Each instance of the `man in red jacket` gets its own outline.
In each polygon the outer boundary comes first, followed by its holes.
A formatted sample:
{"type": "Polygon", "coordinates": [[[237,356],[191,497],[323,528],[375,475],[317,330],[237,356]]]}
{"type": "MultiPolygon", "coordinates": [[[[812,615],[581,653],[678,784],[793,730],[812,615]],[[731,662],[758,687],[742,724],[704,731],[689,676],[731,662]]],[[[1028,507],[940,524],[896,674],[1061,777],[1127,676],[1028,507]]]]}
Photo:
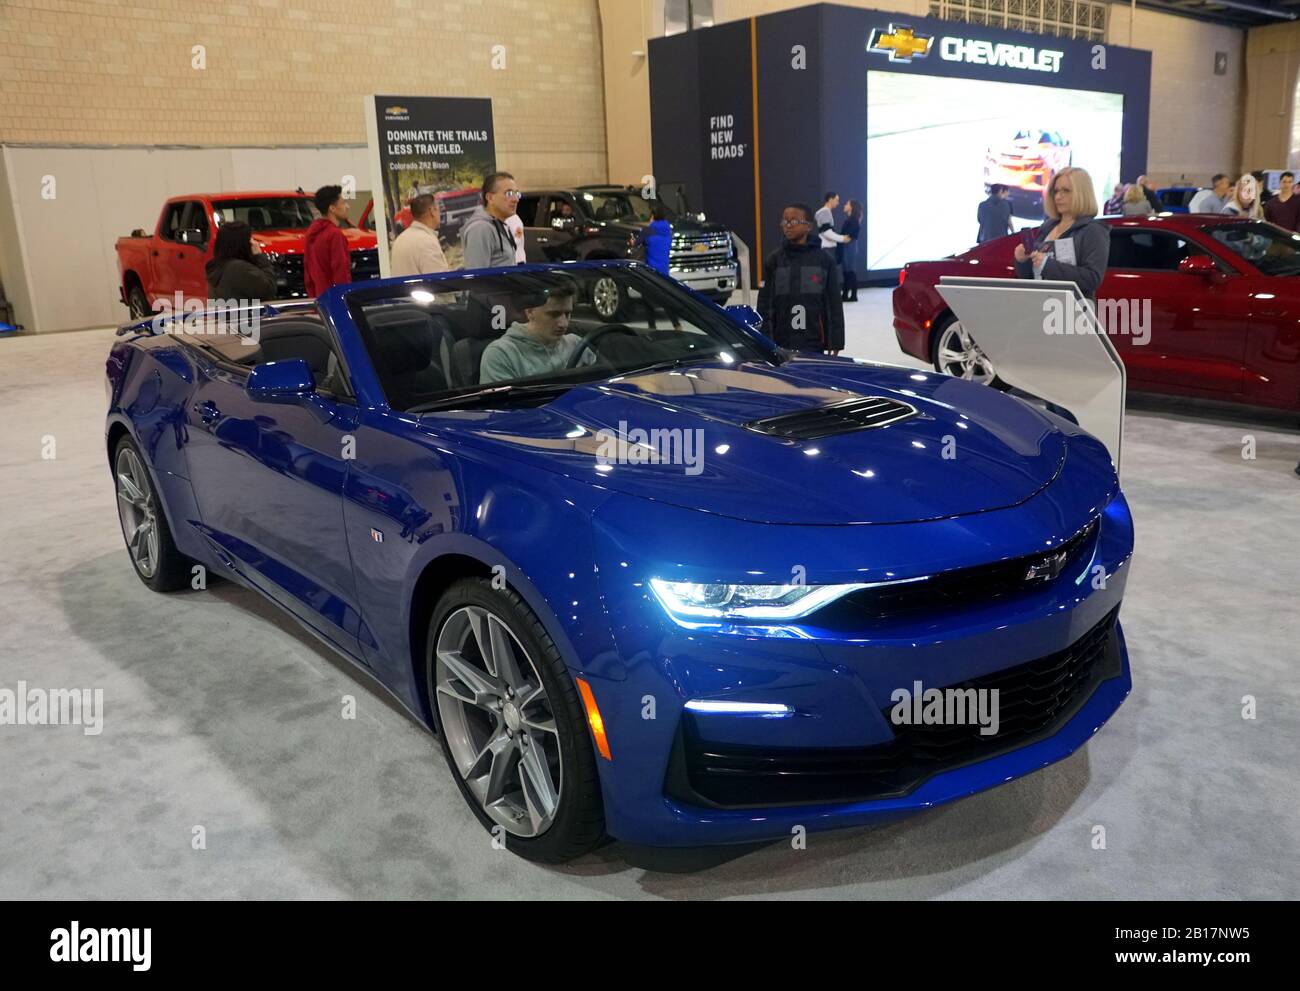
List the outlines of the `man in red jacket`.
{"type": "Polygon", "coordinates": [[[348,209],[340,185],[326,185],[317,190],[314,196],[314,202],[321,216],[312,223],[305,236],[304,257],[304,283],[307,296],[317,297],[333,286],[352,282],[348,242],[339,225],[348,223],[348,209]]]}

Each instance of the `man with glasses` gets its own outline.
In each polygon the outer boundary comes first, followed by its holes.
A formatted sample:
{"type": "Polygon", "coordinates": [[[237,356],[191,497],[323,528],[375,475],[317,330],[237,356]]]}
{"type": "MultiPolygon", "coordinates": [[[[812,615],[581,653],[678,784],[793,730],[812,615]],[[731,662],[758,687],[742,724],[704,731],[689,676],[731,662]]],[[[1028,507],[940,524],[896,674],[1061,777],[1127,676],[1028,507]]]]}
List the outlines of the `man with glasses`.
{"type": "Polygon", "coordinates": [[[809,240],[815,226],[813,211],[807,205],[795,203],[784,207],[781,224],[786,239],[781,247],[765,260],[757,308],[764,321],[762,331],[784,348],[800,352],[837,354],[844,348],[844,320],[839,269],[833,257],[821,247],[820,239],[809,240]]]}
{"type": "Polygon", "coordinates": [[[517,264],[515,238],[505,221],[516,213],[521,194],[512,175],[504,171],[488,175],[484,180],[481,191],[482,201],[462,228],[461,235],[465,269],[513,267],[517,264]]]}

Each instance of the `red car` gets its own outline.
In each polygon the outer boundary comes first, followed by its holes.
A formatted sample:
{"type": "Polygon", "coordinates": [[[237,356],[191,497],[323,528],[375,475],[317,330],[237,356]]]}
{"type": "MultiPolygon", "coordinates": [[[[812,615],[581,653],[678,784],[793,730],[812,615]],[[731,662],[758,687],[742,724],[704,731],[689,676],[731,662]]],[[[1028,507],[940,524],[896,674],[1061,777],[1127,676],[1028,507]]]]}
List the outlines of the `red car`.
{"type": "MultiPolygon", "coordinates": [[[[1111,234],[1109,266],[1098,293],[1098,312],[1126,366],[1131,389],[1286,409],[1300,408],[1300,236],[1265,222],[1229,216],[1192,214],[1102,218],[1111,234]],[[1118,318],[1120,306],[1131,325],[1123,328],[1118,318]]],[[[902,351],[933,364],[936,370],[989,384],[996,383],[996,370],[934,289],[942,275],[1015,278],[1013,256],[1021,235],[1010,235],[978,246],[962,254],[939,261],[913,262],[904,267],[893,295],[894,327],[902,351]]]]}
{"type": "MultiPolygon", "coordinates": [[[[294,191],[238,192],[177,196],[165,201],[152,236],[142,230],[116,241],[120,282],[119,295],[135,320],[153,313],[159,301],[173,301],[177,292],[185,299],[208,299],[205,265],[212,259],[216,231],[223,222],[240,221],[250,224],[253,238],[271,262],[276,273],[278,298],[305,296],[302,255],[307,229],[317,215],[309,195],[294,191]]],[[[354,282],[379,277],[376,236],[356,229],[346,229],[354,282]]]]}

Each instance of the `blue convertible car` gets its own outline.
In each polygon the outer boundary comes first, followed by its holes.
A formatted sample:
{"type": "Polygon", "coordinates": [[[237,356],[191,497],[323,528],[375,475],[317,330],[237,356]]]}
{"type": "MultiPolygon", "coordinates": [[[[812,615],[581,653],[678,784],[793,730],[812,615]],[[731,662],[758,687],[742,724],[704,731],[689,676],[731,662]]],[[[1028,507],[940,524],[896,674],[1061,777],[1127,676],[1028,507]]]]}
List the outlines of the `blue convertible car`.
{"type": "Polygon", "coordinates": [[[1061,759],[1085,743],[1120,705],[1132,685],[1118,615],[1133,544],[1132,520],[1107,450],[1073,424],[987,387],[923,371],[785,353],[753,328],[753,311],[725,312],[637,264],[589,262],[339,286],[316,301],[125,327],[108,360],[107,445],[127,548],[140,579],[159,592],[188,586],[196,566],[256,589],[381,682],[434,733],[473,813],[520,855],[551,863],[583,854],[607,835],[646,845],[712,845],[886,820],[990,788],[1061,759]]]}

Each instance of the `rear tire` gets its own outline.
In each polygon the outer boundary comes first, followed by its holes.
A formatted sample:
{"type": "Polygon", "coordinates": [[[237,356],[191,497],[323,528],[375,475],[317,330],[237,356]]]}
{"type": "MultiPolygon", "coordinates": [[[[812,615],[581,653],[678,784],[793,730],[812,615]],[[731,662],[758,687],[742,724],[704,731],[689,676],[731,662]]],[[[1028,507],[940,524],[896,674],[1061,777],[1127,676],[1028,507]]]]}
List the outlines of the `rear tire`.
{"type": "Polygon", "coordinates": [[[162,504],[140,450],[129,436],[123,436],[115,447],[112,464],[120,522],[129,557],[138,576],[152,590],[162,593],[179,590],[191,585],[193,562],[176,548],[162,504]]]}
{"type": "Polygon", "coordinates": [[[511,851],[540,863],[563,863],[591,851],[604,837],[604,819],[595,752],[574,681],[552,639],[524,600],[511,589],[494,589],[488,579],[468,578],[453,583],[440,599],[430,620],[426,652],[426,684],[444,756],[461,793],[480,822],[511,851]]]}
{"type": "Polygon", "coordinates": [[[957,320],[954,314],[949,313],[935,324],[931,345],[932,364],[936,372],[990,386],[1005,391],[1006,385],[997,376],[995,367],[957,320]]]}

